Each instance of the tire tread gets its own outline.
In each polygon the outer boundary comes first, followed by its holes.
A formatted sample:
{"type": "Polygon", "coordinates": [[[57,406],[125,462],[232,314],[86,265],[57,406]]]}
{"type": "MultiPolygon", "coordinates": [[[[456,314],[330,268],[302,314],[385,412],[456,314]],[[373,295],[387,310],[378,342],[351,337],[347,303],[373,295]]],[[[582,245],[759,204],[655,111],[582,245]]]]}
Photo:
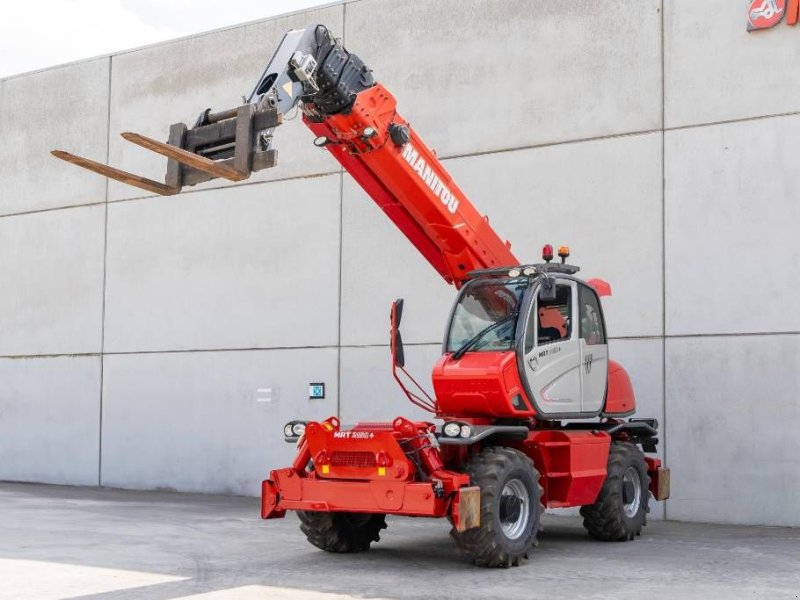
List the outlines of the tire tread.
{"type": "Polygon", "coordinates": [[[642,528],[646,523],[646,514],[649,510],[649,481],[642,451],[634,444],[627,442],[612,442],[609,454],[606,479],[596,500],[593,504],[581,507],[580,511],[585,529],[594,538],[604,541],[627,541],[641,535],[642,528]],[[629,522],[625,518],[623,508],[622,481],[625,471],[632,465],[640,465],[639,473],[642,487],[642,495],[641,504],[643,511],[629,522]]]}
{"type": "Polygon", "coordinates": [[[516,450],[504,447],[488,447],[472,457],[463,470],[470,475],[472,482],[481,487],[481,526],[459,533],[454,528],[451,532],[451,536],[460,550],[471,558],[475,565],[487,567],[502,567],[519,566],[523,560],[529,558],[529,549],[536,544],[541,508],[542,487],[539,482],[539,474],[530,458],[516,450]],[[502,492],[501,476],[510,466],[521,466],[531,470],[537,487],[537,496],[534,500],[539,504],[528,548],[521,552],[510,552],[497,543],[497,534],[492,516],[492,506],[496,497],[502,492]]]}
{"type": "Polygon", "coordinates": [[[304,511],[297,511],[298,516],[301,522],[300,528],[312,545],[328,552],[337,553],[354,553],[368,550],[372,542],[378,542],[380,538],[380,531],[387,527],[384,514],[373,514],[364,525],[356,526],[348,521],[345,513],[304,511]]]}

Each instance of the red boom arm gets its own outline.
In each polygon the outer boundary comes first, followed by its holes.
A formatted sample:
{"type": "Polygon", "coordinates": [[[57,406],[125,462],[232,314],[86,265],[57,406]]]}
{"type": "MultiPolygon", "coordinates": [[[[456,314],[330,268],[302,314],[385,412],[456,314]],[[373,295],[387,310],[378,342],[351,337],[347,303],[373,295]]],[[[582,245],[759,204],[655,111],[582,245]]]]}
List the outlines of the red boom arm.
{"type": "Polygon", "coordinates": [[[459,288],[467,273],[473,270],[515,265],[519,263],[511,251],[509,243],[502,240],[454,182],[434,153],[397,112],[395,99],[380,83],[359,93],[350,111],[315,119],[304,113],[304,121],[317,136],[327,138],[326,147],[348,173],[352,176],[447,282],[459,288]]]}

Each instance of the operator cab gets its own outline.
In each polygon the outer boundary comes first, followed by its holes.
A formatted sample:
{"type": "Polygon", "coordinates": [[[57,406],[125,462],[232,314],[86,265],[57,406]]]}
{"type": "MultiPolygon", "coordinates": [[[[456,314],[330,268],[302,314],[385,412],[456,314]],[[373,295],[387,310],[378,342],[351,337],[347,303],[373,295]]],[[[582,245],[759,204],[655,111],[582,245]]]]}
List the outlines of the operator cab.
{"type": "Polygon", "coordinates": [[[545,264],[473,272],[460,291],[450,318],[444,345],[444,355],[434,371],[434,384],[443,414],[448,414],[448,406],[473,406],[473,416],[497,417],[534,416],[543,419],[582,418],[595,417],[603,411],[608,381],[608,352],[605,323],[598,293],[590,284],[576,277],[577,267],[565,264],[569,249],[560,248],[562,263],[551,264],[552,250],[545,246],[545,264]],[[477,408],[481,403],[469,396],[483,394],[483,411],[477,408]],[[490,381],[496,381],[496,389],[491,389],[490,381]]]}

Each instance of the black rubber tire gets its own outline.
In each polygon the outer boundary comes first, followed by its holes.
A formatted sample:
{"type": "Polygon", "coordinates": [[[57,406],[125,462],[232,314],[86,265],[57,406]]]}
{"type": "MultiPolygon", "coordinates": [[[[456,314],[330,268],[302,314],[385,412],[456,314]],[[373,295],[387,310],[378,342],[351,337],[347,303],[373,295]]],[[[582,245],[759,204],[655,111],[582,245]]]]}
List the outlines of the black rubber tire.
{"type": "Polygon", "coordinates": [[[335,553],[352,553],[365,551],[369,549],[371,542],[376,542],[380,540],[379,532],[387,527],[384,514],[333,512],[296,511],[301,522],[300,527],[310,543],[320,549],[335,553]]]}
{"type": "Polygon", "coordinates": [[[583,525],[591,536],[601,541],[629,541],[640,535],[643,528],[646,524],[646,516],[649,511],[649,479],[643,453],[635,444],[624,442],[612,442],[609,454],[606,479],[594,504],[581,507],[580,512],[584,519],[583,525]],[[626,514],[623,487],[623,476],[629,468],[635,469],[639,476],[640,486],[640,503],[637,511],[631,518],[626,514]]]}
{"type": "Polygon", "coordinates": [[[519,566],[523,560],[529,558],[529,554],[535,544],[540,525],[542,488],[539,483],[539,474],[530,458],[516,450],[503,447],[488,447],[472,457],[463,470],[470,475],[472,484],[481,487],[481,501],[480,526],[460,533],[453,528],[450,535],[460,550],[470,558],[475,565],[487,567],[502,567],[519,566]],[[500,513],[501,493],[510,480],[517,480],[523,484],[529,496],[529,519],[522,533],[515,539],[511,539],[503,532],[500,513]]]}

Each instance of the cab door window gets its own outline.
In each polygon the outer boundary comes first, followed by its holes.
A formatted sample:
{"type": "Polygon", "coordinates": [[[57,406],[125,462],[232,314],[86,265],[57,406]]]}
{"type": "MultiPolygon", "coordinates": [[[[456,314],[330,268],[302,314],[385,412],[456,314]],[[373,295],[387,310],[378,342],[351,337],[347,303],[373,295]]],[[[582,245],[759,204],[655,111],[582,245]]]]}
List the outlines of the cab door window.
{"type": "Polygon", "coordinates": [[[552,301],[544,301],[537,299],[532,308],[535,313],[534,318],[529,319],[526,333],[525,348],[526,353],[530,352],[536,343],[540,346],[570,339],[572,333],[570,308],[571,304],[571,288],[569,284],[556,284],[556,299],[552,301]]]}
{"type": "Polygon", "coordinates": [[[579,292],[580,338],[585,340],[586,346],[607,344],[602,315],[600,311],[599,304],[596,294],[589,288],[583,285],[579,285],[579,292]]]}

